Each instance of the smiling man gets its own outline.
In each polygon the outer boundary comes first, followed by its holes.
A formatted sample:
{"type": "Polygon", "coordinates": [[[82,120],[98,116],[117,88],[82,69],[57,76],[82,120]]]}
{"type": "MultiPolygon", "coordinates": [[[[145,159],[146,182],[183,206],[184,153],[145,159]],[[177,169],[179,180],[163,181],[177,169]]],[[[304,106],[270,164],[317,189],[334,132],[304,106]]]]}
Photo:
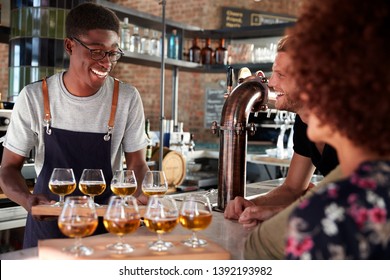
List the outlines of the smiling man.
{"type": "Polygon", "coordinates": [[[310,180],[316,168],[325,176],[338,165],[337,153],[329,146],[322,143],[314,143],[309,140],[306,135],[307,125],[302,121],[301,117],[305,115],[303,111],[303,107],[300,101],[292,98],[290,94],[298,89],[291,76],[293,69],[290,56],[287,52],[289,45],[289,37],[283,37],[278,44],[276,57],[273,66],[273,72],[268,84],[276,93],[277,97],[275,105],[276,109],[280,110],[284,110],[297,113],[294,125],[294,153],[292,157],[287,176],[283,184],[277,187],[265,195],[256,198],[252,200],[247,200],[242,197],[237,197],[233,200],[229,202],[225,210],[225,218],[232,219],[236,219],[246,227],[252,227],[268,219],[289,205],[304,194],[310,185],[310,180]]]}
{"type": "MultiPolygon", "coordinates": [[[[69,69],[27,86],[21,91],[13,110],[11,120],[4,143],[5,147],[0,170],[0,186],[9,198],[22,206],[29,212],[25,231],[24,248],[36,246],[39,239],[64,237],[59,230],[56,221],[44,221],[34,218],[31,214],[32,206],[40,204],[50,204],[59,197],[51,193],[48,187],[48,182],[53,169],[57,167],[73,168],[77,182],[84,168],[102,169],[107,183],[104,193],[94,198],[98,204],[106,204],[111,194],[109,184],[114,170],[121,169],[123,155],[125,156],[127,168],[134,170],[139,183],[148,169],[145,159],[146,136],[144,132],[144,114],[142,102],[139,93],[135,87],[120,82],[109,75],[123,54],[119,47],[119,35],[120,22],[116,15],[108,9],[92,3],[84,3],[69,11],[66,21],[66,37],[64,41],[65,49],[70,58],[69,69]],[[33,193],[31,194],[21,173],[25,159],[35,147],[35,169],[38,176],[33,193]]],[[[138,187],[139,200],[145,200],[138,187]]],[[[78,189],[71,195],[83,195],[78,189]]],[[[105,227],[101,227],[94,233],[102,233],[105,227]]]]}

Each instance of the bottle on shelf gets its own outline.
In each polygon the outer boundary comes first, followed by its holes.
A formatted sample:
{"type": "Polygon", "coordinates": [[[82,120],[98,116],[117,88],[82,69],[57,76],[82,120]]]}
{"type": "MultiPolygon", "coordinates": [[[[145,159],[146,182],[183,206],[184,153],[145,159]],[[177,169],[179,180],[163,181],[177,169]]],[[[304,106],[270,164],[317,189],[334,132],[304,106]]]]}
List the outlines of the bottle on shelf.
{"type": "Polygon", "coordinates": [[[204,65],[208,65],[213,64],[213,51],[211,47],[211,39],[209,38],[208,37],[205,41],[205,45],[201,50],[201,63],[204,65]]]}
{"type": "Polygon", "coordinates": [[[216,48],[215,53],[215,64],[218,64],[227,65],[228,61],[228,51],[225,47],[225,40],[224,38],[220,38],[219,42],[219,46],[216,48]]]}
{"type": "Polygon", "coordinates": [[[169,37],[168,54],[168,58],[177,59],[179,59],[179,44],[180,46],[178,34],[176,29],[173,29],[172,32],[169,37]]]}
{"type": "Polygon", "coordinates": [[[140,44],[141,42],[139,32],[139,27],[135,25],[133,27],[133,33],[130,38],[130,51],[133,52],[139,53],[140,51],[140,44]]]}
{"type": "Polygon", "coordinates": [[[192,45],[190,49],[189,50],[189,61],[191,62],[200,63],[201,61],[201,50],[199,46],[199,38],[195,37],[192,42],[192,45]]]}
{"type": "Polygon", "coordinates": [[[129,20],[126,16],[121,26],[121,35],[120,46],[122,50],[129,50],[130,48],[130,35],[129,24],[129,20]]]}
{"type": "Polygon", "coordinates": [[[158,34],[156,30],[152,30],[152,35],[150,41],[149,55],[159,56],[159,43],[158,34]]]}
{"type": "Polygon", "coordinates": [[[146,150],[146,161],[150,161],[152,156],[152,146],[150,134],[150,121],[151,120],[147,119],[145,121],[145,133],[147,137],[148,141],[147,147],[146,150]]]}
{"type": "Polygon", "coordinates": [[[143,31],[143,36],[141,37],[140,48],[140,53],[147,54],[151,53],[150,52],[150,44],[149,29],[145,28],[143,31]]]}

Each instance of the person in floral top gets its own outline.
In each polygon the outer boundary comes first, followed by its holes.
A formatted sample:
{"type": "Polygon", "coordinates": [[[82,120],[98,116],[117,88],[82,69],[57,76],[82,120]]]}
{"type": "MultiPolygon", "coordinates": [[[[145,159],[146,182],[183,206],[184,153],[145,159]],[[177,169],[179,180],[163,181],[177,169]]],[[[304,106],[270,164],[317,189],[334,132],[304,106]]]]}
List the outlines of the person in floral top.
{"type": "Polygon", "coordinates": [[[285,254],[286,259],[390,259],[390,115],[389,111],[390,97],[390,28],[390,6],[386,0],[358,0],[354,1],[340,0],[312,0],[303,2],[301,13],[295,26],[288,31],[292,45],[290,53],[294,70],[292,74],[299,88],[294,94],[304,102],[308,119],[308,137],[315,142],[326,142],[336,149],[344,179],[330,184],[298,205],[289,217],[285,254]]]}

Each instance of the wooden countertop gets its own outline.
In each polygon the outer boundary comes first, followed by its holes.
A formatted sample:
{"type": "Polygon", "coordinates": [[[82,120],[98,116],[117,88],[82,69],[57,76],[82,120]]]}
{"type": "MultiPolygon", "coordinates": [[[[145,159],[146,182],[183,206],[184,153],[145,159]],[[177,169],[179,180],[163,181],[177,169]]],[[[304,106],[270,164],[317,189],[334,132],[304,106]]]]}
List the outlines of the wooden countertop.
{"type": "MultiPolygon", "coordinates": [[[[245,229],[236,221],[227,220],[223,217],[223,213],[217,212],[213,212],[213,220],[210,226],[206,230],[199,232],[199,235],[209,240],[212,244],[216,244],[220,248],[218,252],[223,252],[223,249],[230,254],[230,259],[243,259],[243,253],[244,243],[249,231],[245,229]]],[[[20,250],[8,253],[0,254],[0,259],[5,260],[35,259],[39,259],[39,251],[37,246],[33,248],[20,250]]],[[[149,232],[146,227],[141,227],[133,234],[125,237],[125,240],[129,241],[130,243],[136,240],[144,240],[157,237],[155,233],[149,232]]],[[[178,224],[172,232],[162,236],[169,239],[173,237],[178,238],[186,238],[190,237],[191,233],[178,224]]],[[[182,253],[180,259],[194,259],[197,257],[190,254],[183,255],[182,253]]],[[[104,237],[111,242],[115,237],[108,234],[104,234],[98,237],[104,237]]],[[[220,253],[221,259],[226,259],[226,253],[220,253]]],[[[99,236],[94,236],[90,237],[84,238],[86,240],[96,238],[99,236]]],[[[170,259],[179,259],[179,256],[177,257],[170,255],[170,259]]]]}

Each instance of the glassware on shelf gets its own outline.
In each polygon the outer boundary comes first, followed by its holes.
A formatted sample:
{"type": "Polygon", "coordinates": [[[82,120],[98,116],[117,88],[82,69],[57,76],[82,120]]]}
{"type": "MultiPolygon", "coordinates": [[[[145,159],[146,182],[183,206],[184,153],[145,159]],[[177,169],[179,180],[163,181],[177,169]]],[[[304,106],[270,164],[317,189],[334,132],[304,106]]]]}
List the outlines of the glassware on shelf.
{"type": "Polygon", "coordinates": [[[124,21],[121,26],[121,35],[120,46],[122,50],[129,50],[130,48],[130,37],[129,22],[127,16],[126,18],[125,16],[124,21]]]}
{"type": "Polygon", "coordinates": [[[116,170],[113,175],[110,186],[111,190],[114,194],[123,198],[127,196],[133,195],[136,191],[137,187],[137,182],[135,174],[133,170],[116,170]]]}
{"type": "Polygon", "coordinates": [[[93,249],[82,244],[82,238],[93,234],[97,227],[98,223],[97,215],[94,203],[93,203],[92,199],[86,196],[68,196],[65,201],[64,206],[58,219],[58,226],[61,232],[68,237],[75,238],[75,242],[72,246],[63,248],[63,251],[67,252],[76,256],[81,256],[90,255],[93,253],[93,249]]]}
{"type": "Polygon", "coordinates": [[[196,232],[206,229],[210,224],[212,220],[212,209],[211,204],[209,198],[205,195],[196,194],[192,194],[186,196],[183,201],[181,207],[179,214],[179,222],[183,227],[192,231],[192,235],[189,239],[182,241],[184,245],[195,248],[200,247],[207,245],[207,241],[203,239],[199,239],[196,234],[196,232]]]}
{"type": "Polygon", "coordinates": [[[149,198],[146,210],[144,217],[144,222],[147,228],[152,232],[157,232],[158,240],[149,244],[149,249],[152,250],[162,252],[160,251],[165,251],[174,246],[172,243],[163,240],[161,235],[167,233],[171,232],[177,225],[179,216],[177,206],[173,198],[169,196],[154,195],[149,198]]]}
{"type": "MultiPolygon", "coordinates": [[[[79,184],[79,188],[82,193],[91,197],[92,201],[94,201],[94,197],[100,195],[104,192],[106,188],[106,184],[103,172],[101,169],[84,169],[81,176],[79,184]]],[[[100,205],[96,203],[95,202],[95,206],[99,207],[100,205]]]]}
{"type": "Polygon", "coordinates": [[[158,32],[156,30],[152,30],[152,35],[150,40],[150,44],[149,55],[160,56],[159,49],[159,43],[158,32]]]}
{"type": "Polygon", "coordinates": [[[140,53],[145,54],[149,54],[150,52],[150,45],[151,41],[149,35],[149,29],[145,28],[143,30],[143,35],[141,36],[140,47],[140,53]]]}
{"type": "Polygon", "coordinates": [[[119,254],[130,253],[134,251],[133,247],[129,244],[123,242],[123,236],[129,234],[133,233],[139,228],[140,224],[140,215],[136,199],[132,196],[121,197],[119,196],[111,196],[109,202],[108,207],[104,216],[103,222],[105,227],[107,231],[118,236],[118,241],[112,244],[107,245],[107,249],[114,252],[119,254]]]}
{"type": "Polygon", "coordinates": [[[135,25],[133,27],[133,32],[130,37],[130,44],[129,49],[131,52],[140,53],[141,44],[141,40],[139,32],[139,27],[135,25]]]}
{"type": "Polygon", "coordinates": [[[58,207],[60,207],[64,205],[64,201],[65,195],[68,195],[72,193],[76,188],[76,182],[73,170],[72,168],[54,168],[49,181],[49,188],[52,193],[59,195],[59,201],[54,204],[53,205],[53,206],[58,207]]]}
{"type": "Polygon", "coordinates": [[[165,173],[164,171],[147,171],[143,180],[142,185],[142,190],[144,194],[148,196],[157,195],[161,195],[165,194],[168,190],[168,184],[165,173]]]}

